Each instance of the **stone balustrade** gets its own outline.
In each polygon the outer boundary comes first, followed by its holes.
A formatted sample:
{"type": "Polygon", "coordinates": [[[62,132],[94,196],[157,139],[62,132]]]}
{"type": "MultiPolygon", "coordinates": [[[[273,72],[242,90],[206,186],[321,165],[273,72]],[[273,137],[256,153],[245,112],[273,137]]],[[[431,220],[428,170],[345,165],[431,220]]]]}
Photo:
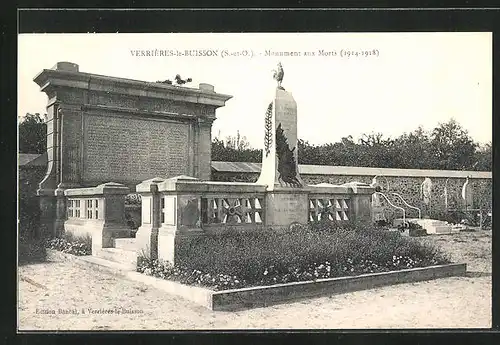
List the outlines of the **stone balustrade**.
{"type": "Polygon", "coordinates": [[[100,249],[112,247],[114,238],[129,237],[130,231],[126,224],[125,215],[125,197],[130,191],[128,187],[117,183],[109,182],[95,187],[87,188],[65,189],[64,196],[66,200],[66,219],[64,222],[64,228],[65,232],[71,233],[76,236],[84,236],[88,235],[92,237],[92,254],[97,255],[100,249]]]}
{"type": "Polygon", "coordinates": [[[147,180],[136,186],[136,192],[140,194],[142,199],[141,224],[136,234],[138,255],[175,262],[177,248],[198,236],[221,233],[230,229],[238,229],[244,231],[259,231],[265,228],[286,228],[292,223],[304,223],[325,219],[345,221],[350,220],[371,222],[371,195],[374,189],[364,184],[350,183],[338,186],[330,185],[305,186],[299,189],[266,191],[266,185],[250,183],[202,181],[188,176],[178,176],[169,179],[157,178],[147,180]]]}

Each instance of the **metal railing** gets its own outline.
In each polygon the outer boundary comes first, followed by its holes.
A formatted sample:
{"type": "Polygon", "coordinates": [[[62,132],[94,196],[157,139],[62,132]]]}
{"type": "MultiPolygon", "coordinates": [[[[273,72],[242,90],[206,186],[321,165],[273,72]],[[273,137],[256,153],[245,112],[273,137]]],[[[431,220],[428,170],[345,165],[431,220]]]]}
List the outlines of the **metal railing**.
{"type": "Polygon", "coordinates": [[[421,219],[421,212],[420,208],[410,205],[406,202],[400,194],[393,192],[392,195],[394,195],[398,197],[408,208],[414,209],[418,211],[418,218],[421,219]]]}
{"type": "Polygon", "coordinates": [[[408,223],[406,220],[406,216],[404,208],[394,205],[388,198],[386,195],[380,192],[374,192],[374,195],[380,195],[386,200],[388,204],[394,208],[401,210],[403,215],[402,220],[403,218],[403,224],[408,225],[408,223]]]}

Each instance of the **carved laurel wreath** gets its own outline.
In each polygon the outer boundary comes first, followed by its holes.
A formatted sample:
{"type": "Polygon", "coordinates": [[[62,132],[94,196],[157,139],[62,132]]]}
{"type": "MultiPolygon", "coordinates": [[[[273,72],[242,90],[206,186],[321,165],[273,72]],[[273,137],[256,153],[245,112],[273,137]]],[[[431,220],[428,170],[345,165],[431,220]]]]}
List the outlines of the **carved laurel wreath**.
{"type": "Polygon", "coordinates": [[[266,112],[265,121],[265,128],[264,145],[265,149],[266,157],[269,155],[272,142],[272,113],[273,103],[271,102],[268,107],[266,112]]]}

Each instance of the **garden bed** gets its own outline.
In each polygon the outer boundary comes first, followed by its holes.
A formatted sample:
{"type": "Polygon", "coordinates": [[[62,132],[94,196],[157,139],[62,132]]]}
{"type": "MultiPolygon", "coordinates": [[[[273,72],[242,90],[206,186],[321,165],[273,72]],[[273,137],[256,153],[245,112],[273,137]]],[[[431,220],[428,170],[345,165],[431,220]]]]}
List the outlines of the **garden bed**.
{"type": "Polygon", "coordinates": [[[92,255],[92,240],[90,236],[75,236],[70,233],[66,233],[61,237],[52,238],[45,241],[45,245],[47,249],[59,251],[68,254],[79,256],[92,255]]]}
{"type": "Polygon", "coordinates": [[[176,266],[139,256],[137,271],[151,276],[218,291],[301,282],[307,282],[335,278],[355,276],[450,264],[449,258],[432,245],[419,242],[412,238],[405,237],[398,233],[363,227],[350,223],[325,222],[296,228],[285,233],[270,229],[259,232],[239,232],[231,231],[221,235],[211,235],[200,237],[180,247],[176,266]]]}

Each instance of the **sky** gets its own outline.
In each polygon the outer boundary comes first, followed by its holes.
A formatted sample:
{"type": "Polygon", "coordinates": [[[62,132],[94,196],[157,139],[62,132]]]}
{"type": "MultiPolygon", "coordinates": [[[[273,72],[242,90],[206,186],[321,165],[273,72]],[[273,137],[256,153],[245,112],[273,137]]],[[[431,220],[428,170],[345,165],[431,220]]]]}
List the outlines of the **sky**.
{"type": "Polygon", "coordinates": [[[18,115],[46,112],[47,97],[32,80],[43,69],[50,69],[59,61],[78,63],[80,71],[117,77],[148,81],[171,79],[177,74],[193,79],[187,86],[197,88],[199,83],[213,84],[216,92],[234,96],[219,110],[211,132],[214,137],[235,136],[238,130],[256,148],[263,148],[264,120],[265,112],[276,86],[271,74],[278,61],[282,63],[285,73],[282,85],[296,99],[298,115],[298,137],[314,144],[332,143],[351,134],[356,140],[364,133],[382,133],[387,137],[395,137],[421,126],[427,131],[453,118],[465,128],[477,143],[492,141],[492,33],[284,33],[182,34],[176,33],[152,34],[23,34],[18,36],[18,115]],[[189,50],[217,52],[207,56],[162,56],[136,56],[135,50],[183,52],[189,50]],[[294,52],[293,56],[276,56],[280,52],[294,52]],[[322,55],[320,51],[332,53],[322,55]]]}

